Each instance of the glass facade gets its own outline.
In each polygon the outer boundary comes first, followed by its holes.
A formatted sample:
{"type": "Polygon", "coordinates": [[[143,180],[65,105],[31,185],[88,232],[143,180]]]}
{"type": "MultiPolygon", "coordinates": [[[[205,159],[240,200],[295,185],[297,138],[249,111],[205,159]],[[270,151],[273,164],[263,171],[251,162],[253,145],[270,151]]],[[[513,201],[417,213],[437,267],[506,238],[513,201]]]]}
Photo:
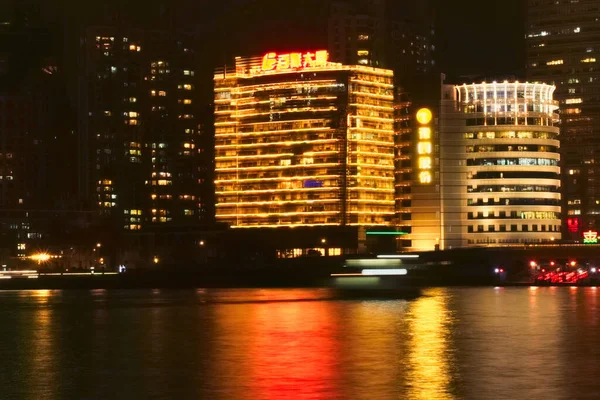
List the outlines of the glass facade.
{"type": "Polygon", "coordinates": [[[461,202],[467,230],[465,237],[467,245],[530,243],[551,241],[560,238],[560,214],[561,208],[558,127],[554,126],[558,121],[555,111],[559,106],[553,99],[554,86],[534,83],[514,83],[505,82],[456,86],[456,114],[465,121],[462,135],[458,135],[460,146],[456,149],[464,156],[464,191],[461,202]]]}
{"type": "Polygon", "coordinates": [[[218,71],[215,75],[215,167],[216,219],[236,227],[255,227],[353,225],[379,226],[388,225],[394,214],[394,108],[393,75],[391,71],[361,66],[345,66],[324,61],[321,65],[288,67],[305,55],[294,53],[277,57],[288,61],[283,67],[267,64],[275,54],[270,52],[263,60],[237,57],[235,70],[218,71]]]}

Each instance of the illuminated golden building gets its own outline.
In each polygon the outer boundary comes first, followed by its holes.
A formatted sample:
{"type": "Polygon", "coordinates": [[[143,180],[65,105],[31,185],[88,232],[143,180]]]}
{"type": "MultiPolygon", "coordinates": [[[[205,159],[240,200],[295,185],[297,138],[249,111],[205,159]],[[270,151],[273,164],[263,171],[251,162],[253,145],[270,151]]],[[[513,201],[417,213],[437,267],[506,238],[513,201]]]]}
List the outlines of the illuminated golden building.
{"type": "Polygon", "coordinates": [[[236,59],[235,69],[218,70],[215,76],[215,180],[217,221],[229,223],[232,227],[360,226],[388,226],[394,215],[394,91],[392,71],[364,66],[350,66],[329,62],[327,50],[314,52],[281,54],[269,53],[263,57],[236,59]]]}

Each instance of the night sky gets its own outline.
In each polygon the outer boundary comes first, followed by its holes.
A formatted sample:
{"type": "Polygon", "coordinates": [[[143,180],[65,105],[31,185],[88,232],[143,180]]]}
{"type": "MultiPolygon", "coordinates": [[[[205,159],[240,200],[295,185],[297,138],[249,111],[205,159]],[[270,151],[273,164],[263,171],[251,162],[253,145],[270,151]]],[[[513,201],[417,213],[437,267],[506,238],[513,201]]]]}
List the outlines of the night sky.
{"type": "Polygon", "coordinates": [[[438,30],[441,41],[440,64],[449,75],[481,75],[486,76],[511,75],[521,79],[524,75],[525,54],[524,39],[525,31],[524,26],[525,0],[491,0],[487,1],[475,0],[439,0],[438,11],[438,30]]]}

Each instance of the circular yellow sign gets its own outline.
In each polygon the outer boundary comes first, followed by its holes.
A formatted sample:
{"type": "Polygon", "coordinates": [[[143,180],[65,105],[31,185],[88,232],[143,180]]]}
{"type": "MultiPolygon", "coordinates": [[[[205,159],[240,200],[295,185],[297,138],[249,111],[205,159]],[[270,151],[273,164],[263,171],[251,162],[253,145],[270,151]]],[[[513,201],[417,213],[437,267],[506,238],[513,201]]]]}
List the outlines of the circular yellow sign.
{"type": "Polygon", "coordinates": [[[429,123],[432,119],[432,112],[427,108],[422,108],[417,111],[416,116],[417,120],[419,123],[424,125],[429,123]]]}

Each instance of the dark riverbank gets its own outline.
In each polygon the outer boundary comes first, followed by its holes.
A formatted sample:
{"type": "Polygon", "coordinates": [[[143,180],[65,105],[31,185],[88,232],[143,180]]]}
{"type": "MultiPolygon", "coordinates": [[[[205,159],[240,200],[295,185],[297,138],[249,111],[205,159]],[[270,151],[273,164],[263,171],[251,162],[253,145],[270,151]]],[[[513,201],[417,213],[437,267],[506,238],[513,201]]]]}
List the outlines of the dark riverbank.
{"type": "MultiPolygon", "coordinates": [[[[50,275],[41,274],[37,279],[20,278],[4,279],[0,280],[0,290],[47,289],[122,289],[169,288],[175,289],[196,288],[254,288],[329,287],[331,273],[343,272],[340,263],[326,263],[318,259],[309,262],[267,265],[256,267],[229,266],[196,268],[171,268],[131,271],[120,274],[106,274],[98,273],[91,275],[74,274],[50,275]]],[[[533,281],[525,279],[509,279],[502,275],[491,273],[487,267],[436,266],[432,265],[411,271],[411,284],[420,287],[469,286],[514,286],[533,285],[533,281]]],[[[594,286],[600,284],[597,279],[575,284],[558,284],[553,286],[594,286]]]]}

